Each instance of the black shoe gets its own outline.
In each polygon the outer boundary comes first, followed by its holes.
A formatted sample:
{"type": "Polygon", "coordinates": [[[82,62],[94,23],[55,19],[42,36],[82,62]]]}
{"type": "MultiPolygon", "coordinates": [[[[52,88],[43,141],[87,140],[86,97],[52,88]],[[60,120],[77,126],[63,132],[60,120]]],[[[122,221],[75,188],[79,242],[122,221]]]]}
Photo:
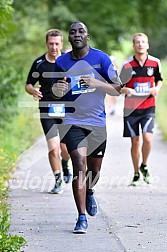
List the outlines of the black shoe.
{"type": "Polygon", "coordinates": [[[143,176],[143,180],[148,184],[152,183],[152,177],[149,172],[147,166],[145,166],[142,164],[141,163],[140,170],[143,176]]]}
{"type": "Polygon", "coordinates": [[[140,183],[140,173],[134,173],[134,176],[132,181],[130,185],[133,186],[138,186],[140,183]]]}

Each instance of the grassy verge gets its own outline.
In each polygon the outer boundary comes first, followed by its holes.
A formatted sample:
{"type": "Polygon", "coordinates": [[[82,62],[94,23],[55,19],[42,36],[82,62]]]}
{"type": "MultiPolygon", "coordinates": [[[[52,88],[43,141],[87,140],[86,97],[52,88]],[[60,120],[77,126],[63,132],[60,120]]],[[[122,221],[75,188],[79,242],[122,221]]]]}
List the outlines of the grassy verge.
{"type": "Polygon", "coordinates": [[[156,118],[157,123],[162,133],[163,139],[165,141],[167,141],[167,126],[166,128],[167,122],[167,108],[166,110],[167,104],[167,85],[164,85],[160,92],[162,93],[160,95],[159,93],[158,101],[157,101],[156,118]]]}
{"type": "MultiPolygon", "coordinates": [[[[18,157],[25,149],[29,147],[32,143],[41,133],[41,128],[39,120],[33,119],[32,114],[37,111],[37,108],[24,108],[18,107],[19,113],[15,118],[13,118],[12,122],[6,125],[5,129],[1,129],[0,134],[1,141],[0,154],[0,168],[1,166],[0,173],[0,252],[22,251],[21,248],[27,244],[24,238],[16,235],[9,235],[10,223],[10,216],[9,212],[10,206],[7,201],[8,193],[8,181],[11,175],[15,169],[15,163],[18,157]]],[[[30,97],[25,94],[22,100],[24,99],[31,102],[33,97],[30,97]]]]}
{"type": "Polygon", "coordinates": [[[160,63],[162,63],[162,68],[163,82],[163,86],[159,93],[157,101],[156,114],[156,120],[159,127],[162,133],[163,139],[165,141],[167,141],[167,126],[166,128],[167,122],[167,88],[167,71],[166,67],[167,63],[167,60],[164,60],[160,63]]]}
{"type": "Polygon", "coordinates": [[[2,252],[13,251],[19,251],[22,245],[25,245],[25,239],[16,235],[13,236],[9,234],[10,222],[10,217],[9,212],[10,206],[7,202],[7,182],[10,177],[10,173],[13,171],[14,167],[14,163],[15,155],[8,155],[1,147],[0,152],[0,168],[1,166],[0,173],[0,247],[2,252]]]}

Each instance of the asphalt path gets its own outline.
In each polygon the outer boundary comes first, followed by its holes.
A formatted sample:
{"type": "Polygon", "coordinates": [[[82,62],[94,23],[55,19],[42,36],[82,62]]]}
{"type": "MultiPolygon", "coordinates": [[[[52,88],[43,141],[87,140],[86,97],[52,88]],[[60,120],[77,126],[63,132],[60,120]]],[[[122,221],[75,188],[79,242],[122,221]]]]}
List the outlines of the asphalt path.
{"type": "Polygon", "coordinates": [[[95,188],[95,195],[97,199],[99,208],[99,214],[95,217],[88,217],[88,221],[89,227],[86,235],[77,235],[72,233],[77,217],[77,213],[70,184],[64,186],[64,193],[60,195],[52,195],[48,193],[52,188],[54,184],[54,179],[48,162],[47,153],[47,148],[44,136],[36,140],[34,144],[19,157],[17,164],[16,171],[9,183],[10,188],[9,199],[11,206],[11,224],[10,233],[24,236],[27,242],[27,246],[23,250],[27,252],[83,252],[99,251],[110,252],[156,252],[158,251],[163,252],[167,251],[167,199],[166,195],[167,191],[167,143],[163,142],[161,134],[157,126],[155,127],[153,146],[149,161],[149,168],[153,177],[153,183],[149,186],[141,180],[141,184],[136,187],[129,186],[133,175],[133,171],[130,153],[130,139],[122,137],[123,121],[122,117],[123,99],[121,95],[117,100],[116,114],[112,116],[107,112],[107,119],[108,139],[106,151],[102,166],[101,176],[99,181],[95,188]]]}

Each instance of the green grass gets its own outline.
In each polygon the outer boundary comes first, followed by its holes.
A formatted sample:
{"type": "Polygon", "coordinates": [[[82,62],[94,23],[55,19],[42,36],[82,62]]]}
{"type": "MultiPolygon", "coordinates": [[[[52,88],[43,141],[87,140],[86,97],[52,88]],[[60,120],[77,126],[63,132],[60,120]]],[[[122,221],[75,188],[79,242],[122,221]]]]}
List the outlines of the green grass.
{"type": "MultiPolygon", "coordinates": [[[[8,181],[10,178],[11,174],[15,171],[16,161],[21,152],[23,152],[26,148],[30,147],[33,142],[42,132],[41,126],[39,120],[40,119],[34,119],[32,115],[34,112],[38,112],[38,108],[27,108],[17,107],[18,115],[14,117],[12,121],[6,125],[4,129],[1,129],[0,134],[1,141],[0,154],[0,168],[1,166],[0,173],[0,244],[1,252],[22,251],[21,248],[27,244],[24,238],[16,235],[9,235],[10,223],[10,216],[9,212],[10,206],[7,202],[8,192],[8,181]]],[[[31,97],[23,93],[22,100],[33,101],[32,97],[31,97]]]]}
{"type": "Polygon", "coordinates": [[[37,107],[29,107],[31,108],[25,107],[19,107],[15,108],[17,109],[19,113],[18,114],[10,124],[8,124],[3,135],[2,145],[4,149],[8,151],[9,152],[18,154],[19,152],[24,150],[32,144],[32,141],[41,134],[42,130],[40,123],[38,119],[33,118],[33,114],[38,112],[37,103],[31,98],[33,97],[26,94],[20,99],[20,102],[24,101],[32,103],[32,105],[37,107]]]}
{"type": "Polygon", "coordinates": [[[156,116],[156,121],[162,133],[163,137],[164,140],[167,141],[167,126],[166,128],[167,122],[167,108],[166,110],[167,106],[167,86],[165,86],[167,85],[163,86],[159,94],[158,101],[157,99],[156,116]]]}
{"type": "Polygon", "coordinates": [[[26,242],[24,238],[16,235],[13,236],[9,234],[10,222],[10,216],[9,212],[10,206],[7,202],[7,197],[8,193],[7,189],[8,181],[10,177],[10,175],[14,170],[14,165],[15,155],[8,155],[1,147],[0,152],[0,168],[1,166],[0,173],[0,247],[2,252],[9,252],[13,251],[15,252],[20,251],[20,248],[26,244],[26,242]]]}
{"type": "Polygon", "coordinates": [[[167,122],[167,88],[167,71],[166,67],[167,63],[167,59],[161,62],[162,64],[162,71],[163,81],[163,85],[160,91],[157,99],[156,114],[156,121],[162,133],[162,134],[164,141],[167,141],[167,126],[166,128],[167,122]]]}

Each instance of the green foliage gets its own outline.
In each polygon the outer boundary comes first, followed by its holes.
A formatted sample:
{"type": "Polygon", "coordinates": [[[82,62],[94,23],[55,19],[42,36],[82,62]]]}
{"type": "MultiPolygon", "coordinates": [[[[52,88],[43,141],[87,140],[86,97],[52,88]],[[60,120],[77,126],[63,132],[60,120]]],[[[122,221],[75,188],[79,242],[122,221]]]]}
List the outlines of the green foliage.
{"type": "Polygon", "coordinates": [[[7,185],[7,181],[9,180],[10,176],[10,171],[12,171],[11,167],[12,165],[12,157],[5,153],[3,149],[1,147],[0,152],[0,168],[1,166],[0,175],[0,194],[3,198],[4,197],[6,196],[5,192],[7,185]]]}
{"type": "Polygon", "coordinates": [[[7,195],[7,186],[10,175],[14,168],[15,163],[14,162],[16,157],[14,154],[13,156],[8,154],[1,148],[0,151],[0,168],[1,166],[0,173],[0,247],[2,252],[7,252],[16,251],[14,252],[20,251],[20,248],[26,244],[25,240],[23,237],[15,236],[8,234],[10,226],[10,216],[9,212],[10,206],[6,201],[7,195]]]}
{"type": "MultiPolygon", "coordinates": [[[[16,161],[17,163],[17,158],[20,154],[22,152],[31,145],[34,140],[41,134],[41,127],[38,119],[33,119],[33,113],[38,112],[37,107],[25,108],[20,107],[18,110],[18,115],[14,117],[12,122],[7,124],[5,128],[1,128],[0,133],[1,142],[0,157],[0,168],[1,166],[0,173],[0,251],[5,252],[10,251],[8,252],[15,251],[21,251],[21,247],[25,246],[26,242],[24,238],[16,235],[13,236],[9,234],[10,222],[10,216],[9,212],[10,206],[6,200],[8,192],[8,182],[12,173],[15,171],[16,161]]],[[[33,98],[31,97],[25,94],[20,95],[21,98],[18,99],[21,101],[29,101],[33,98]]]]}
{"type": "Polygon", "coordinates": [[[9,64],[10,60],[11,53],[10,50],[11,47],[8,42],[8,36],[13,34],[15,26],[12,15],[13,11],[13,9],[11,5],[13,1],[9,1],[3,0],[0,3],[0,24],[1,28],[0,39],[1,43],[0,44],[0,76],[2,77],[1,81],[0,90],[0,98],[1,102],[0,107],[0,127],[4,127],[11,116],[11,114],[15,114],[15,111],[11,111],[12,106],[15,106],[15,100],[17,96],[18,90],[17,92],[18,87],[16,87],[16,82],[19,78],[19,74],[16,71],[15,67],[11,64],[9,64]],[[8,51],[4,49],[7,46],[8,51]]]}
{"type": "MultiPolygon", "coordinates": [[[[72,0],[63,1],[65,5],[69,8],[73,15],[75,14],[75,18],[73,21],[79,20],[87,24],[91,38],[95,41],[98,48],[103,50],[111,54],[111,50],[120,48],[120,37],[124,34],[129,30],[129,26],[128,22],[135,17],[136,12],[129,12],[129,7],[130,7],[128,3],[132,1],[123,1],[119,0],[115,1],[112,1],[112,5],[110,0],[102,1],[98,0],[94,1],[84,0],[80,1],[72,0]],[[112,40],[115,43],[111,43],[112,40]],[[125,16],[125,12],[126,14],[126,19],[125,16]]],[[[131,9],[134,4],[134,0],[131,4],[131,9]]]]}
{"type": "Polygon", "coordinates": [[[2,234],[1,236],[0,234],[0,246],[2,250],[0,251],[5,252],[13,252],[11,251],[15,252],[19,251],[23,252],[23,250],[20,250],[22,246],[26,244],[24,239],[23,237],[15,236],[11,236],[6,234],[2,234]]]}
{"type": "Polygon", "coordinates": [[[0,69],[0,73],[2,73],[3,77],[0,88],[0,95],[1,103],[0,116],[1,118],[0,123],[0,127],[6,127],[6,123],[11,121],[12,120],[14,115],[17,114],[16,106],[17,102],[18,93],[20,88],[18,84],[19,84],[19,78],[21,78],[20,74],[18,72],[17,74],[17,69],[13,66],[8,65],[4,64],[0,69]]]}
{"type": "MultiPolygon", "coordinates": [[[[92,1],[86,0],[63,0],[59,1],[51,0],[53,1],[48,0],[48,4],[54,6],[55,10],[58,5],[66,6],[72,14],[68,20],[67,25],[72,17],[73,21],[80,20],[87,24],[91,37],[96,43],[96,47],[105,51],[111,55],[113,50],[121,50],[121,46],[123,39],[130,35],[132,36],[134,32],[135,33],[141,31],[147,33],[149,37],[153,40],[158,40],[161,30],[166,27],[166,22],[167,2],[164,0],[153,0],[150,4],[150,0],[125,0],[127,1],[119,0],[107,0],[103,1],[99,0],[92,1]]],[[[60,28],[65,26],[60,23],[60,28]]],[[[157,52],[160,49],[156,47],[157,52]]],[[[164,46],[167,48],[167,45],[164,46]]]]}
{"type": "Polygon", "coordinates": [[[8,150],[10,154],[17,155],[17,156],[23,151],[30,146],[31,146],[32,142],[42,133],[42,130],[40,122],[38,118],[37,119],[33,118],[33,113],[38,113],[37,102],[35,102],[32,98],[32,97],[27,94],[23,94],[18,98],[19,104],[25,102],[33,105],[31,106],[33,107],[20,107],[20,105],[17,106],[18,114],[18,115],[14,117],[12,122],[6,126],[4,135],[3,131],[0,135],[3,134],[3,139],[2,143],[3,149],[8,150]]]}
{"type": "Polygon", "coordinates": [[[162,88],[159,93],[157,101],[156,114],[156,119],[159,127],[162,133],[163,137],[164,140],[167,141],[167,126],[166,128],[167,122],[167,109],[166,111],[167,105],[167,69],[166,67],[167,63],[167,59],[163,59],[161,63],[162,63],[162,68],[163,84],[162,88]]]}
{"type": "Polygon", "coordinates": [[[161,90],[159,94],[157,102],[156,117],[157,122],[160,129],[162,133],[163,137],[164,140],[167,141],[167,130],[166,126],[167,122],[167,109],[166,111],[167,103],[167,86],[165,85],[164,85],[161,90]]]}
{"type": "Polygon", "coordinates": [[[14,29],[15,28],[15,24],[13,23],[13,19],[12,15],[13,13],[13,9],[11,5],[12,5],[13,1],[11,0],[1,0],[0,5],[0,50],[4,45],[7,38],[7,35],[11,33],[14,29]]]}
{"type": "Polygon", "coordinates": [[[154,55],[159,58],[164,59],[166,58],[167,54],[167,48],[166,44],[167,38],[167,32],[166,28],[162,28],[164,29],[160,29],[157,36],[158,39],[153,39],[155,38],[150,37],[150,48],[149,50],[150,54],[154,55]]]}
{"type": "Polygon", "coordinates": [[[53,27],[55,26],[60,28],[61,30],[68,31],[70,23],[71,24],[75,19],[76,21],[76,15],[71,11],[70,10],[67,6],[60,1],[59,1],[55,4],[51,2],[56,2],[54,1],[53,0],[48,2],[48,10],[49,14],[48,19],[50,26],[53,27]]]}
{"type": "MultiPolygon", "coordinates": [[[[0,75],[2,78],[0,88],[0,97],[1,101],[0,108],[0,128],[7,127],[7,123],[11,123],[14,117],[18,112],[18,108],[17,104],[18,100],[21,90],[24,90],[24,85],[26,80],[27,70],[29,68],[35,53],[38,55],[38,53],[43,46],[44,49],[45,39],[45,25],[43,25],[43,32],[37,27],[36,22],[36,18],[31,19],[27,16],[23,17],[26,8],[20,8],[23,6],[25,7],[25,3],[23,1],[18,5],[21,11],[18,13],[16,9],[14,19],[11,19],[15,25],[15,29],[9,34],[8,32],[6,35],[4,47],[0,49],[1,56],[0,57],[0,75]],[[43,43],[42,45],[41,40],[43,43]]],[[[34,9],[32,3],[29,8],[34,9]]],[[[8,23],[4,23],[8,28],[8,23]]],[[[7,7],[3,9],[7,8],[7,14],[9,10],[7,7]]],[[[3,31],[6,29],[2,29],[3,31]]]]}
{"type": "MultiPolygon", "coordinates": [[[[18,106],[18,101],[32,101],[32,97],[25,95],[24,86],[28,72],[33,60],[45,51],[45,31],[51,28],[57,28],[62,30],[64,34],[64,41],[67,45],[67,36],[69,25],[74,21],[79,20],[87,24],[91,38],[91,45],[96,47],[116,56],[118,62],[127,57],[131,49],[131,38],[134,33],[141,31],[147,33],[150,39],[150,53],[159,57],[164,57],[167,53],[167,45],[165,42],[167,38],[166,27],[166,19],[167,5],[166,0],[136,0],[107,0],[103,1],[99,0],[92,1],[88,0],[45,0],[41,1],[27,0],[22,1],[0,0],[0,75],[1,79],[0,92],[0,98],[1,102],[0,111],[0,136],[1,142],[0,159],[0,247],[2,252],[9,251],[18,251],[25,243],[24,238],[16,236],[12,236],[8,234],[10,225],[10,216],[8,212],[10,207],[6,202],[7,193],[7,183],[14,168],[16,159],[22,151],[31,145],[33,140],[41,133],[41,128],[39,120],[33,120],[32,113],[37,112],[37,108],[22,108],[18,106]],[[128,40],[130,44],[124,42],[128,40]]],[[[166,83],[158,96],[157,117],[158,122],[167,140],[166,123],[166,103],[167,99],[166,94],[166,83]]]]}

